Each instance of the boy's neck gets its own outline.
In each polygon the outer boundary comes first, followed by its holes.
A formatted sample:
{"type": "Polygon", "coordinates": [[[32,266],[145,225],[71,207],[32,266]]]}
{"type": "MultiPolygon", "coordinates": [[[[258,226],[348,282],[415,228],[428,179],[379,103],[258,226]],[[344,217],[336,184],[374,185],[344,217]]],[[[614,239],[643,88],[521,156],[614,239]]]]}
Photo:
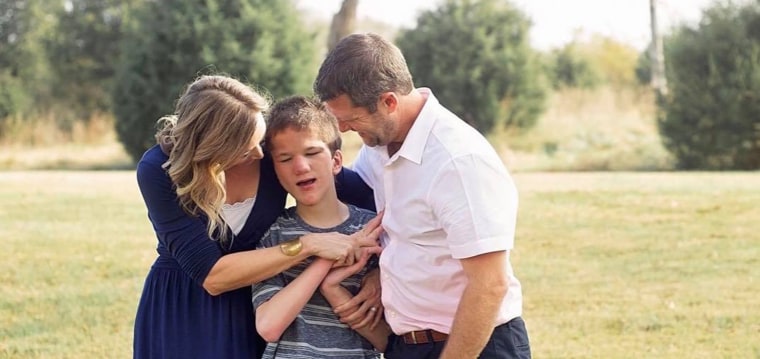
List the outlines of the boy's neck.
{"type": "Polygon", "coordinates": [[[325,229],[337,226],[347,220],[349,216],[349,210],[347,205],[335,198],[334,200],[325,200],[320,203],[312,205],[304,205],[300,203],[296,203],[296,212],[302,220],[311,226],[325,229]]]}

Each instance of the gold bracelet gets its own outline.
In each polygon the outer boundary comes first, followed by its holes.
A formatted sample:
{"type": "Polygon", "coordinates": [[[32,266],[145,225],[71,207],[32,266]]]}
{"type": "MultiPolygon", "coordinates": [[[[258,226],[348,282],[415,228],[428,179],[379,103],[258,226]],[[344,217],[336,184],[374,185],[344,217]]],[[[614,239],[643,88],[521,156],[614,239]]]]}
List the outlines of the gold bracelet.
{"type": "Polygon", "coordinates": [[[298,255],[301,251],[303,247],[300,237],[292,240],[287,241],[280,244],[280,248],[283,254],[287,256],[294,256],[298,255]]]}

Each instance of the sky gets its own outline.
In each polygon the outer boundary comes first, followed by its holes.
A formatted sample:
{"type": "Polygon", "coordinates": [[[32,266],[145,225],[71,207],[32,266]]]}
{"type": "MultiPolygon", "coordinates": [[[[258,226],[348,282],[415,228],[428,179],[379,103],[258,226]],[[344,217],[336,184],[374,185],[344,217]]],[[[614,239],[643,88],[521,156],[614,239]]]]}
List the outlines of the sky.
{"type": "MultiPolygon", "coordinates": [[[[536,49],[545,50],[558,47],[572,40],[576,36],[586,36],[592,34],[601,34],[631,45],[639,50],[645,49],[651,37],[650,32],[649,0],[511,0],[532,19],[531,42],[536,49]]],[[[441,0],[359,0],[358,19],[369,17],[396,26],[410,28],[414,27],[418,15],[422,11],[434,8],[441,0]]],[[[712,4],[715,0],[658,0],[660,30],[664,31],[680,23],[696,24],[700,19],[702,10],[712,4]]],[[[343,0],[296,0],[297,6],[329,21],[338,10],[343,0]]]]}

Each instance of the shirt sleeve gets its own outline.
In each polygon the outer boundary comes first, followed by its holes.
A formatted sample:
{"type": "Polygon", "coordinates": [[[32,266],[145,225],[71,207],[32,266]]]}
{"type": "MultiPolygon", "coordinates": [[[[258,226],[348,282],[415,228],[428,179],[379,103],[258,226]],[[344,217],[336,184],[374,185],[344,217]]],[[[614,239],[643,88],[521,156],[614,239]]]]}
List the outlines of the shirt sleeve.
{"type": "Polygon", "coordinates": [[[182,209],[170,178],[159,161],[144,158],[138,164],[136,173],[138,185],[147,208],[149,218],[152,224],[160,244],[166,248],[172,257],[176,259],[183,271],[187,273],[196,283],[202,284],[211,269],[222,255],[222,251],[217,242],[213,241],[208,235],[205,221],[198,217],[190,216],[182,209]]]}
{"type": "Polygon", "coordinates": [[[469,154],[454,158],[440,169],[428,193],[428,197],[436,216],[447,235],[448,244],[454,258],[466,258],[486,253],[513,249],[518,202],[517,193],[513,180],[500,160],[488,157],[481,154],[469,154]]]}

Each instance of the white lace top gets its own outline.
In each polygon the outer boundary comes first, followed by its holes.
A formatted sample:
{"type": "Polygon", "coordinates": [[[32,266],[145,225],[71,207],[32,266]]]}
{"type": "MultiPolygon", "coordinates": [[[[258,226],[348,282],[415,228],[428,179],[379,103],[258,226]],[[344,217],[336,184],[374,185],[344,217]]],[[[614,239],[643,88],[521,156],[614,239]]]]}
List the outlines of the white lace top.
{"type": "Polygon", "coordinates": [[[234,234],[239,234],[246,222],[254,206],[256,197],[254,196],[243,201],[230,204],[222,204],[222,217],[234,234]]]}

